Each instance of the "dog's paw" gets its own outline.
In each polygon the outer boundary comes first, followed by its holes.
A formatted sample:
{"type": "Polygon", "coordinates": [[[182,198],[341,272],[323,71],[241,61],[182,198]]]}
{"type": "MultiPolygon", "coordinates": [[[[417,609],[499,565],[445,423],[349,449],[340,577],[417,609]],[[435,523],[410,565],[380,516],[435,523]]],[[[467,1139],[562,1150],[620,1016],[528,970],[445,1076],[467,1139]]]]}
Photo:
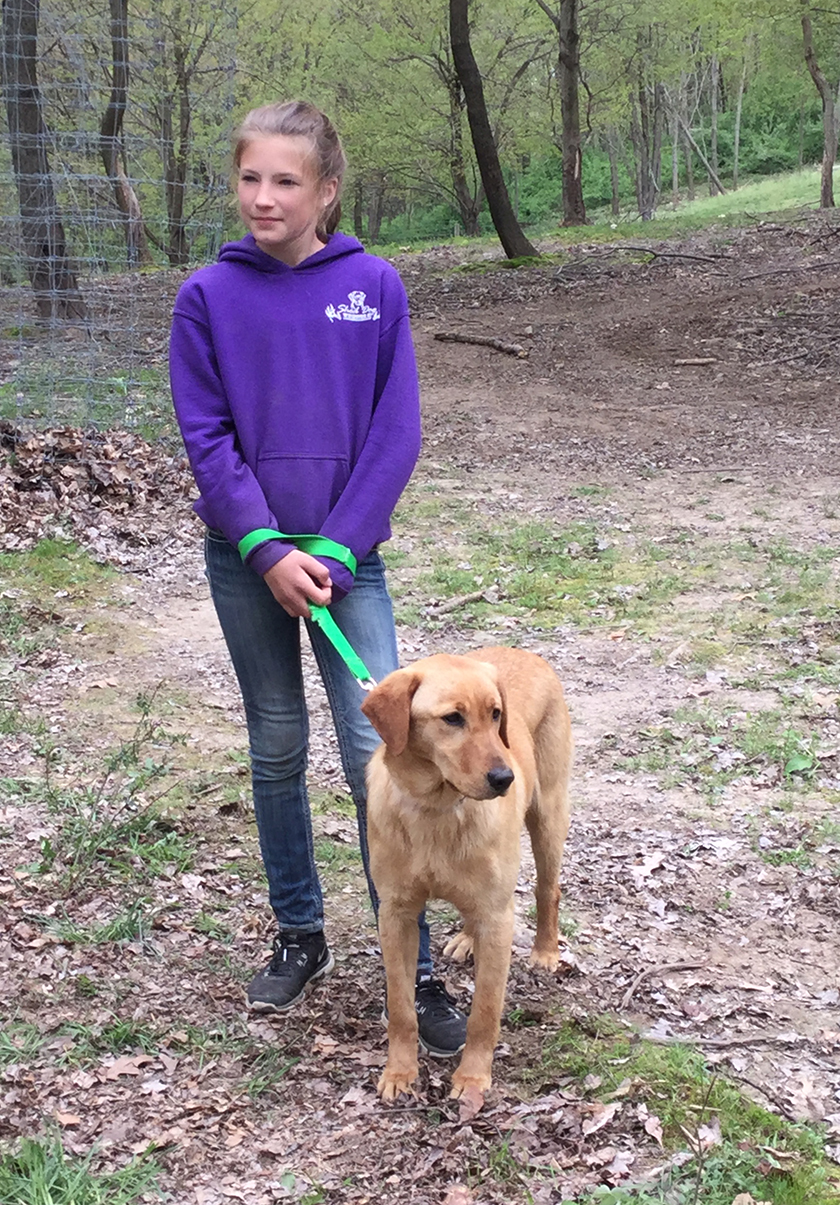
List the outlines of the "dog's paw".
{"type": "Polygon", "coordinates": [[[457,962],[464,963],[473,954],[474,946],[474,938],[462,930],[445,945],[443,954],[457,962]]]}
{"type": "Polygon", "coordinates": [[[464,1099],[471,1102],[479,1108],[483,1103],[484,1095],[491,1087],[491,1074],[481,1075],[459,1075],[457,1071],[453,1074],[450,1098],[455,1099],[464,1099]]]}
{"type": "Polygon", "coordinates": [[[403,1071],[391,1069],[387,1067],[378,1081],[377,1092],[381,1099],[386,1102],[391,1102],[397,1100],[402,1095],[416,1096],[413,1084],[419,1069],[416,1065],[412,1070],[403,1071]]]}
{"type": "Polygon", "coordinates": [[[530,954],[528,960],[528,965],[532,967],[537,967],[551,971],[555,971],[559,964],[559,949],[538,950],[535,945],[530,954]]]}

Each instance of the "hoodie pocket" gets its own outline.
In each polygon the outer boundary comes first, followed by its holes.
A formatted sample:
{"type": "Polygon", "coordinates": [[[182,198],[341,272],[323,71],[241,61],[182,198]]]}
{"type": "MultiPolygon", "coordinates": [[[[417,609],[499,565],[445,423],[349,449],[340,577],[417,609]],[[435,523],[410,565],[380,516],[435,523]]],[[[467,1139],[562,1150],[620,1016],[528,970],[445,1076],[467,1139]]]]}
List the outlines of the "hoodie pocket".
{"type": "Polygon", "coordinates": [[[270,508],[281,530],[289,534],[309,534],[318,532],[346,486],[351,471],[347,458],[304,454],[295,455],[264,453],[258,458],[257,477],[270,508]]]}

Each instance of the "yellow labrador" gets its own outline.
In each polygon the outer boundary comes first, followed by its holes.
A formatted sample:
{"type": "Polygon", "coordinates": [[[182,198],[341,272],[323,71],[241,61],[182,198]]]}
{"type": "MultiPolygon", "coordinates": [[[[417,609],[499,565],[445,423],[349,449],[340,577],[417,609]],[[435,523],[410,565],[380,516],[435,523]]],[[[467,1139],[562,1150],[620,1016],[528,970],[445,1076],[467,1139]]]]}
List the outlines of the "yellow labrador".
{"type": "Polygon", "coordinates": [[[377,1091],[387,1101],[409,1091],[418,1071],[414,989],[418,943],[417,917],[429,898],[444,899],[460,909],[464,930],[448,944],[446,952],[461,960],[475,953],[475,989],[462,1059],[452,1078],[452,1096],[489,1089],[493,1054],[498,1039],[514,930],[514,894],[520,863],[520,835],[524,821],[531,839],[537,871],[537,926],[530,964],[553,970],[558,966],[558,879],[569,820],[567,789],[572,749],[569,715],[558,676],[541,657],[526,651],[494,646],[462,656],[436,654],[389,675],[365,698],[362,709],[383,740],[368,766],[368,831],[372,874],[380,899],[379,929],[387,980],[389,1051],[377,1091]]]}

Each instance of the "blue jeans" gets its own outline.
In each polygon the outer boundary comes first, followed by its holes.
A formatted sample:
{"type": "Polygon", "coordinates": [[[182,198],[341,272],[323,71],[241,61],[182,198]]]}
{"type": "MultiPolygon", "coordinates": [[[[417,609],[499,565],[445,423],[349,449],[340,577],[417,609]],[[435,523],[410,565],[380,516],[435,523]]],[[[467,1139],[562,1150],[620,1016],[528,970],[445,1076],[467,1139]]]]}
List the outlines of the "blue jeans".
{"type": "MultiPolygon", "coordinates": [[[[281,929],[315,933],[324,927],[322,891],[314,859],[311,817],[306,781],[309,727],[301,664],[300,621],[284,612],[261,577],[242,563],[239,553],[220,533],[209,531],[205,540],[206,567],[212,598],[240,687],[248,726],[254,807],[262,857],[268,880],[270,902],[281,929]]],[[[305,621],[334,721],[344,773],[356,806],[361,854],[374,912],[379,908],[370,874],[367,838],[365,768],[380,739],[359,708],[365,694],[327,638],[315,624],[305,621]]],[[[377,682],[398,666],[395,626],[381,558],[375,551],[359,564],[353,591],[329,609],[334,618],[377,682]]],[[[428,925],[421,915],[418,972],[431,971],[428,925]]]]}

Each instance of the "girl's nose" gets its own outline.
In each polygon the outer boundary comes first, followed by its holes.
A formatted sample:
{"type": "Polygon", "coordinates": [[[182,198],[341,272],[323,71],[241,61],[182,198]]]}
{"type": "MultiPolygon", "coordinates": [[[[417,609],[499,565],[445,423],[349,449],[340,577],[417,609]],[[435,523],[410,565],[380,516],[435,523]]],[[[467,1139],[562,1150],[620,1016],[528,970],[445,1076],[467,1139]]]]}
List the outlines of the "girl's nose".
{"type": "Polygon", "coordinates": [[[273,204],[273,199],[270,188],[267,182],[261,182],[258,188],[255,199],[255,204],[260,207],[271,207],[273,204]]]}

